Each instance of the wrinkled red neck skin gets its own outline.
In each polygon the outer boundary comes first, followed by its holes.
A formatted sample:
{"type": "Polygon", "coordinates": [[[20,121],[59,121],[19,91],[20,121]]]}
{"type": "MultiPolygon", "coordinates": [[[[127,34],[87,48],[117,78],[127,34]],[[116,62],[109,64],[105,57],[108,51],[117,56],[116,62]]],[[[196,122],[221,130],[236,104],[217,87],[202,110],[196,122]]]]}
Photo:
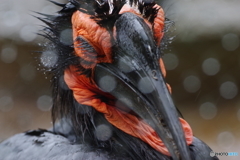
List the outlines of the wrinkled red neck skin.
{"type": "MultiPolygon", "coordinates": [[[[114,126],[128,134],[141,139],[143,141],[148,144],[156,150],[166,155],[171,156],[168,150],[160,138],[154,130],[143,120],[129,113],[122,111],[118,109],[114,106],[115,98],[109,94],[102,91],[94,84],[92,79],[88,78],[84,75],[79,73],[77,68],[74,66],[70,66],[64,73],[64,79],[69,88],[73,91],[74,98],[81,104],[91,106],[99,112],[103,113],[106,119],[114,126]],[[104,102],[99,98],[95,95],[101,95],[109,99],[109,103],[104,102]]],[[[112,63],[111,40],[109,32],[104,28],[100,27],[93,19],[90,19],[90,15],[88,15],[77,10],[72,17],[73,34],[74,46],[75,54],[81,58],[85,61],[90,63],[81,63],[82,66],[87,69],[90,68],[94,69],[95,65],[98,63],[112,63]],[[76,40],[78,36],[82,37],[92,45],[96,51],[97,51],[98,55],[94,55],[93,53],[86,53],[81,46],[76,40]]],[[[153,6],[159,9],[156,17],[152,25],[146,19],[145,21],[151,29],[152,28],[155,39],[157,45],[160,45],[160,42],[163,36],[164,20],[164,13],[161,7],[157,5],[153,6]]],[[[192,129],[186,121],[180,118],[178,119],[182,125],[183,130],[185,134],[186,141],[189,146],[192,143],[193,137],[192,129]]],[[[131,12],[141,17],[135,10],[125,4],[120,12],[120,13],[131,12]]],[[[161,70],[165,78],[166,72],[162,59],[159,60],[161,70]]],[[[171,87],[167,84],[166,84],[168,88],[171,94],[171,87]]]]}

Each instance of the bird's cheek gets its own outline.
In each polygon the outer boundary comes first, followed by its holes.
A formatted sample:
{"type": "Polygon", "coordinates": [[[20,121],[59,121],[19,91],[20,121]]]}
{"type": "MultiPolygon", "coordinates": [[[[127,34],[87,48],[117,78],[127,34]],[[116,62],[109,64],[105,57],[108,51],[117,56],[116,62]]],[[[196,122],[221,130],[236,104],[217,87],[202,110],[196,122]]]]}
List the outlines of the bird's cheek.
{"type": "MultiPolygon", "coordinates": [[[[97,58],[96,63],[111,63],[112,61],[112,56],[111,47],[112,47],[110,34],[105,28],[101,27],[88,15],[79,11],[77,11],[73,14],[72,19],[73,38],[74,44],[74,48],[76,55],[80,57],[85,60],[92,58],[90,57],[86,57],[88,54],[86,48],[91,48],[90,52],[93,50],[95,50],[97,54],[97,58]],[[87,46],[83,46],[83,42],[77,40],[80,38],[84,39],[84,44],[88,43],[87,46]]],[[[87,68],[92,68],[93,65],[87,66],[89,65],[85,65],[82,67],[87,68]]]]}

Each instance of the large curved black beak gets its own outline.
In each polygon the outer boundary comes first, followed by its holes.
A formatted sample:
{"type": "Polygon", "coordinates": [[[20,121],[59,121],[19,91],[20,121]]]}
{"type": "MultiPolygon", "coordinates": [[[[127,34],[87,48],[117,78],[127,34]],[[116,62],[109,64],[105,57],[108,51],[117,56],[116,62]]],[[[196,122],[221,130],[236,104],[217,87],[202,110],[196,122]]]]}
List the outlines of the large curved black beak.
{"type": "Polygon", "coordinates": [[[178,114],[161,72],[159,64],[160,52],[154,40],[153,35],[151,30],[141,18],[131,13],[125,13],[115,22],[116,32],[116,46],[114,51],[115,56],[114,63],[110,64],[97,64],[95,71],[95,82],[101,89],[108,92],[117,98],[120,103],[131,110],[148,123],[155,130],[166,146],[174,160],[184,159],[185,160],[190,160],[190,155],[181,124],[180,125],[178,114]],[[100,82],[103,77],[107,77],[104,83],[100,82]],[[111,88],[111,83],[116,83],[117,85],[111,88]]]}

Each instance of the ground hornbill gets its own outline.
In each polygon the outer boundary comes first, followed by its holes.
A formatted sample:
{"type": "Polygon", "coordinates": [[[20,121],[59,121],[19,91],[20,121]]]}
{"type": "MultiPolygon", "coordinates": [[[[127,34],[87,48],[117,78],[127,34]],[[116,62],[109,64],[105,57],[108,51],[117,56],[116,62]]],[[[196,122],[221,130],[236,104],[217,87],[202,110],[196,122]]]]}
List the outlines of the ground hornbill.
{"type": "Polygon", "coordinates": [[[54,124],[53,129],[47,130],[39,129],[16,135],[0,144],[0,159],[19,159],[23,160],[32,159],[68,159],[85,160],[90,159],[94,160],[113,159],[160,160],[202,160],[219,159],[215,157],[210,157],[211,150],[205,143],[194,137],[190,127],[177,111],[170,94],[171,89],[164,79],[166,73],[162,59],[161,51],[167,40],[164,36],[166,25],[163,9],[152,0],[70,0],[68,4],[53,3],[63,8],[55,15],[43,15],[39,19],[47,25],[44,29],[42,35],[49,40],[40,56],[40,60],[46,71],[50,72],[52,76],[53,99],[52,116],[54,124]]]}

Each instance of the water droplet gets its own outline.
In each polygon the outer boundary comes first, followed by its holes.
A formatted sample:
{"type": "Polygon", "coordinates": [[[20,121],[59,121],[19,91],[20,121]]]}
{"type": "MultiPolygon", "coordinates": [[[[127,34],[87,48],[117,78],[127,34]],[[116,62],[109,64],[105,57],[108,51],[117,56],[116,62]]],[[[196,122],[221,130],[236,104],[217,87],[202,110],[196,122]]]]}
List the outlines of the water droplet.
{"type": "Polygon", "coordinates": [[[109,126],[105,124],[100,124],[102,125],[97,126],[95,130],[95,134],[98,140],[103,141],[107,141],[110,137],[111,139],[112,134],[112,130],[109,126]]]}
{"type": "Polygon", "coordinates": [[[198,77],[192,75],[187,77],[186,77],[183,82],[184,87],[187,92],[193,93],[197,91],[198,91],[201,86],[201,82],[198,77]]]}
{"type": "Polygon", "coordinates": [[[213,119],[217,114],[217,108],[213,103],[209,102],[206,102],[202,104],[199,109],[200,114],[202,118],[207,119],[213,119]]]}
{"type": "Polygon", "coordinates": [[[142,77],[138,83],[138,88],[141,92],[146,94],[151,93],[154,89],[152,85],[151,81],[148,77],[144,77],[143,79],[142,77]]]}
{"type": "Polygon", "coordinates": [[[37,106],[40,110],[45,111],[49,111],[51,109],[52,105],[52,98],[51,97],[47,95],[42,95],[44,96],[40,96],[37,101],[37,106]]]}
{"type": "Polygon", "coordinates": [[[13,108],[14,104],[13,99],[12,101],[12,97],[8,96],[4,96],[0,98],[0,110],[4,112],[8,112],[9,111],[13,108]]]}
{"type": "Polygon", "coordinates": [[[217,138],[218,145],[223,148],[227,149],[233,146],[234,142],[235,142],[235,138],[231,132],[227,131],[219,133],[218,137],[217,138]]]}
{"type": "Polygon", "coordinates": [[[236,96],[238,92],[238,88],[235,83],[231,82],[232,81],[229,81],[222,83],[220,87],[220,92],[221,96],[225,98],[226,99],[232,99],[236,96]]]}
{"type": "Polygon", "coordinates": [[[117,84],[115,78],[111,76],[107,75],[103,77],[99,80],[99,84],[98,82],[100,88],[104,91],[106,92],[110,92],[114,90],[115,89],[117,84]]]}
{"type": "Polygon", "coordinates": [[[169,54],[165,54],[163,57],[163,59],[166,69],[167,70],[173,70],[178,66],[179,62],[178,58],[175,54],[167,53],[169,54]]]}
{"type": "Polygon", "coordinates": [[[58,58],[57,53],[56,55],[55,51],[47,51],[43,52],[40,59],[42,64],[46,67],[50,68],[54,66],[57,62],[58,58]]]}
{"type": "Polygon", "coordinates": [[[236,50],[239,46],[239,39],[238,35],[231,33],[227,34],[222,37],[222,45],[224,49],[228,51],[232,51],[236,50]]]}
{"type": "Polygon", "coordinates": [[[210,76],[214,75],[218,73],[220,69],[220,64],[217,59],[213,58],[209,58],[205,60],[204,61],[202,65],[202,69],[205,74],[210,76]]]}

